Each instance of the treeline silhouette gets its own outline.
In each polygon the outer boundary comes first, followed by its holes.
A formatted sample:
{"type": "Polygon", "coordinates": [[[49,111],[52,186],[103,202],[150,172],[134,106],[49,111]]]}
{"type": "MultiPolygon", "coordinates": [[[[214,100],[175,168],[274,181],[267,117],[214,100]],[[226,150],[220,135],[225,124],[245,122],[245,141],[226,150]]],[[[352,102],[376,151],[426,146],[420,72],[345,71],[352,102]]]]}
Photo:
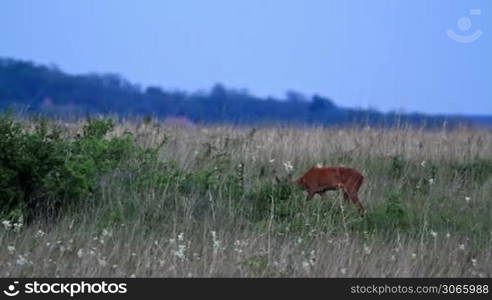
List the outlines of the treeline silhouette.
{"type": "Polygon", "coordinates": [[[343,108],[338,106],[329,98],[317,95],[308,98],[299,93],[292,91],[287,93],[284,99],[270,97],[264,98],[251,95],[247,91],[227,88],[220,84],[213,86],[210,91],[189,93],[181,91],[168,91],[156,86],[150,86],[145,89],[116,74],[96,74],[70,75],[53,66],[38,65],[32,62],[4,58],[0,58],[0,108],[5,109],[12,106],[21,107],[24,111],[62,117],[80,117],[90,114],[115,114],[125,117],[152,117],[162,119],[170,117],[183,117],[195,123],[208,124],[212,123],[243,124],[269,124],[274,123],[330,126],[352,124],[392,126],[399,124],[407,124],[432,127],[441,126],[445,123],[449,125],[468,122],[465,118],[439,115],[384,113],[375,110],[343,108]]]}

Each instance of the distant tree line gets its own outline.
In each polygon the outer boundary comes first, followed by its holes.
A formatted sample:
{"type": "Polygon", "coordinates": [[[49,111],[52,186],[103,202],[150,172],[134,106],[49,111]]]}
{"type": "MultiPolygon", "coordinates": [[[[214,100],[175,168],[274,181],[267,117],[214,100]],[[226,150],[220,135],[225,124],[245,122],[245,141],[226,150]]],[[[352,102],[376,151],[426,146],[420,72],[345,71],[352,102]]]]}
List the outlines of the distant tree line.
{"type": "Polygon", "coordinates": [[[450,125],[466,121],[462,118],[439,115],[384,113],[374,110],[341,108],[328,98],[317,94],[308,98],[297,92],[288,92],[283,100],[271,97],[263,98],[252,95],[246,91],[227,88],[219,83],[212,87],[210,91],[189,93],[181,91],[167,91],[157,86],[141,87],[116,74],[96,74],[72,75],[64,73],[55,66],[38,65],[31,62],[0,58],[0,110],[13,106],[19,107],[28,112],[39,113],[64,117],[83,116],[87,114],[116,114],[121,116],[140,117],[150,116],[160,119],[171,117],[182,117],[199,124],[223,123],[243,125],[254,124],[269,124],[274,123],[330,126],[352,124],[392,126],[399,124],[423,125],[431,127],[440,126],[445,122],[450,125]]]}

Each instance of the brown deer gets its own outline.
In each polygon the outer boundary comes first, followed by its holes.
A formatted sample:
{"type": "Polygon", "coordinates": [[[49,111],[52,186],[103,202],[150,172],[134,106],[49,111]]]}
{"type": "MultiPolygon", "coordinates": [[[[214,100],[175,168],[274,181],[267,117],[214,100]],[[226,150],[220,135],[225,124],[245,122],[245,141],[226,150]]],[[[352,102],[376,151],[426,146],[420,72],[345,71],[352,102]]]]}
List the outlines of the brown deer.
{"type": "Polygon", "coordinates": [[[317,193],[321,195],[325,192],[331,190],[339,190],[343,192],[344,198],[347,202],[350,199],[353,204],[358,208],[360,214],[364,216],[365,210],[358,197],[358,191],[364,180],[364,176],[357,170],[353,168],[335,166],[325,167],[317,167],[317,166],[310,169],[299,178],[293,182],[303,188],[307,193],[306,201],[309,200],[317,193]]]}

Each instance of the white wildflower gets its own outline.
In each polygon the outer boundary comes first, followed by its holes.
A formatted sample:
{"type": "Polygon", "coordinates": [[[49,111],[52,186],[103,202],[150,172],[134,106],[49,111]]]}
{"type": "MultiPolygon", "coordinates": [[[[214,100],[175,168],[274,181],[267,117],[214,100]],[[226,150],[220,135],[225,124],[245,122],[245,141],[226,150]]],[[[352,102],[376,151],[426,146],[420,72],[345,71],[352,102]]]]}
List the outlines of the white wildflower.
{"type": "Polygon", "coordinates": [[[465,198],[465,202],[468,203],[470,202],[471,198],[467,196],[465,198]]]}
{"type": "Polygon", "coordinates": [[[460,244],[459,246],[459,250],[460,250],[464,251],[465,249],[465,245],[464,244],[460,244]]]}
{"type": "Polygon", "coordinates": [[[428,179],[429,184],[432,185],[434,184],[435,180],[434,178],[429,178],[431,179],[428,179]]]}
{"type": "Polygon", "coordinates": [[[303,261],[302,264],[302,266],[306,273],[309,273],[311,269],[311,264],[307,261],[303,261]]]}
{"type": "Polygon", "coordinates": [[[451,236],[452,235],[448,232],[447,234],[446,232],[446,238],[450,238],[451,236]]]}
{"type": "Polygon", "coordinates": [[[184,233],[180,233],[178,236],[178,241],[183,241],[184,239],[184,233]]]}
{"type": "Polygon", "coordinates": [[[186,246],[184,245],[178,245],[178,250],[176,251],[174,251],[174,255],[178,257],[179,259],[183,260],[187,257],[185,256],[186,246]]]}
{"type": "Polygon", "coordinates": [[[113,233],[112,232],[112,231],[107,229],[103,229],[102,235],[104,236],[102,237],[111,237],[113,233]]]}
{"type": "Polygon", "coordinates": [[[347,272],[346,268],[341,268],[340,271],[342,275],[346,275],[346,270],[347,272]]]}
{"type": "Polygon", "coordinates": [[[13,254],[15,252],[16,248],[13,246],[10,245],[8,246],[7,247],[9,254],[13,254]]]}
{"type": "Polygon", "coordinates": [[[477,260],[474,258],[472,258],[471,261],[473,266],[475,267],[477,264],[477,260]]]}
{"type": "Polygon", "coordinates": [[[311,265],[311,266],[315,266],[314,265],[316,261],[316,255],[315,250],[313,250],[310,252],[309,261],[311,265]]]}
{"type": "Polygon", "coordinates": [[[289,174],[293,169],[293,167],[290,161],[287,161],[283,163],[285,169],[289,174]]]}
{"type": "Polygon", "coordinates": [[[18,257],[16,261],[17,264],[22,266],[23,265],[27,264],[29,262],[25,256],[23,255],[18,255],[18,257]]]}
{"type": "Polygon", "coordinates": [[[372,251],[370,247],[366,245],[363,246],[364,252],[364,254],[368,255],[371,254],[371,250],[372,251]]]}
{"type": "Polygon", "coordinates": [[[418,256],[417,255],[416,253],[412,253],[411,255],[412,259],[414,259],[418,256]]]}
{"type": "Polygon", "coordinates": [[[99,265],[102,267],[106,267],[107,265],[107,260],[106,262],[105,258],[98,258],[99,265]]]}
{"type": "Polygon", "coordinates": [[[11,222],[8,220],[3,220],[2,223],[3,227],[4,225],[5,230],[9,230],[12,226],[11,222]]]}
{"type": "Polygon", "coordinates": [[[421,165],[424,169],[425,168],[427,163],[424,159],[421,163],[421,165]]]}
{"type": "Polygon", "coordinates": [[[23,226],[24,223],[23,216],[20,216],[17,221],[13,224],[14,230],[15,232],[19,232],[23,226]]]}
{"type": "Polygon", "coordinates": [[[243,251],[243,247],[246,246],[247,246],[248,242],[246,241],[236,240],[234,243],[234,251],[238,253],[239,254],[241,254],[243,251]]]}
{"type": "Polygon", "coordinates": [[[38,230],[35,235],[36,238],[41,238],[45,236],[47,234],[41,230],[38,230]]]}
{"type": "Polygon", "coordinates": [[[217,239],[216,235],[216,231],[211,231],[212,238],[213,242],[213,248],[214,254],[216,254],[220,247],[220,240],[217,239]]]}
{"type": "Polygon", "coordinates": [[[84,254],[84,252],[83,248],[80,248],[77,252],[77,256],[80,258],[82,258],[84,254]]]}
{"type": "Polygon", "coordinates": [[[437,232],[436,232],[432,230],[431,229],[430,233],[434,239],[435,238],[437,237],[437,232]]]}
{"type": "Polygon", "coordinates": [[[272,158],[269,160],[269,164],[270,162],[271,164],[275,162],[275,160],[276,159],[272,158]]]}

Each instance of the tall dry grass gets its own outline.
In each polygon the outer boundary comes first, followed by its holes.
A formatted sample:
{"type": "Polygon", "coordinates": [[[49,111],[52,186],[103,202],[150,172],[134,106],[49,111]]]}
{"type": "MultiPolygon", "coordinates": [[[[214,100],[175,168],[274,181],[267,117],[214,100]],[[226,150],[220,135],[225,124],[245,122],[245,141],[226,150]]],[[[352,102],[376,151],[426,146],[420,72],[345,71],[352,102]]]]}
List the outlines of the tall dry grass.
{"type": "MultiPolygon", "coordinates": [[[[198,175],[190,190],[175,188],[169,182],[157,188],[149,184],[132,190],[119,181],[121,177],[137,180],[130,174],[112,173],[101,182],[101,193],[97,200],[67,213],[55,224],[37,223],[27,228],[0,229],[0,276],[61,276],[90,277],[94,276],[137,277],[149,276],[210,277],[299,277],[303,276],[324,277],[457,277],[490,277],[492,273],[492,179],[488,164],[492,164],[492,132],[485,130],[464,128],[451,130],[445,128],[429,131],[404,127],[395,129],[377,128],[342,128],[338,129],[277,127],[239,128],[224,126],[187,128],[151,123],[121,122],[114,134],[133,133],[138,144],[150,146],[166,141],[159,154],[160,161],[175,163],[176,167],[198,175]],[[263,191],[274,185],[273,176],[296,176],[317,163],[350,166],[360,169],[366,177],[360,197],[368,211],[367,219],[360,219],[350,206],[341,204],[338,193],[331,193],[304,204],[302,191],[293,190],[285,200],[263,191]],[[213,182],[202,188],[200,173],[214,168],[218,170],[213,182]],[[265,210],[259,214],[247,210],[254,205],[265,210]],[[293,171],[285,168],[287,162],[293,165],[293,171]],[[243,169],[238,179],[238,167],[243,169]]],[[[69,134],[80,130],[80,123],[60,124],[69,134]]],[[[157,172],[150,169],[139,172],[157,172]]]]}

